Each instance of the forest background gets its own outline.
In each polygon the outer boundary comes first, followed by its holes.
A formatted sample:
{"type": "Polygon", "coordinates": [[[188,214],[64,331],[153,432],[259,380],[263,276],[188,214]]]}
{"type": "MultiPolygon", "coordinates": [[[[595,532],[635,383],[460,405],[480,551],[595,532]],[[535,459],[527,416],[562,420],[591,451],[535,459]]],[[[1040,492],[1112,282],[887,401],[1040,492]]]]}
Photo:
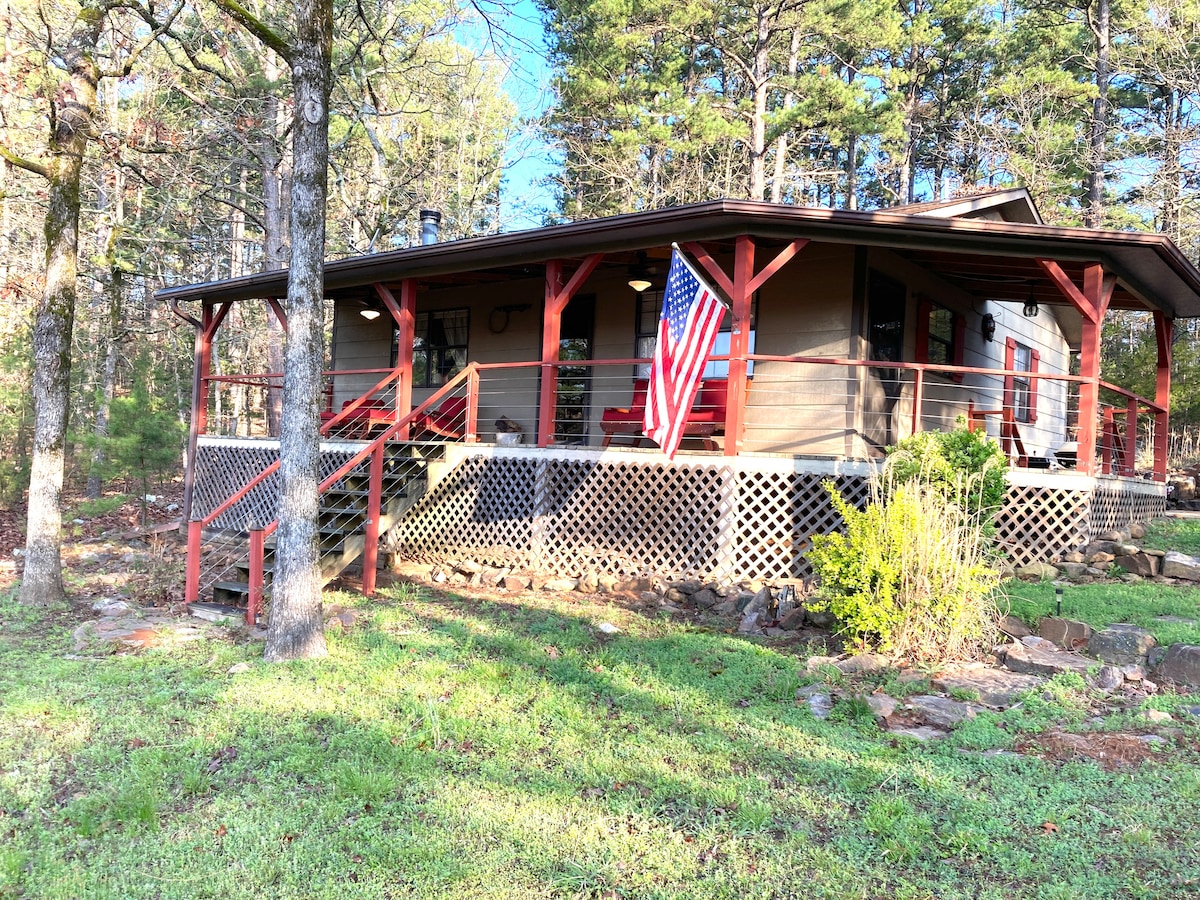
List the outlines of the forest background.
{"type": "MultiPolygon", "coordinates": [[[[1014,185],[1028,187],[1048,223],[1166,232],[1194,262],[1200,252],[1200,0],[990,3],[967,0],[778,0],[765,4],[708,0],[586,0],[530,6],[454,0],[338,0],[336,10],[327,258],[405,247],[417,240],[417,209],[441,210],[443,240],[504,231],[536,221],[550,223],[726,197],[866,210],[1014,185]],[[552,73],[548,101],[515,96],[514,85],[533,59],[552,73]],[[541,199],[514,206],[513,188],[541,199]],[[541,18],[532,37],[524,11],[541,18]]],[[[193,329],[150,297],[157,288],[281,268],[287,260],[291,106],[289,67],[214,6],[205,3],[0,0],[5,33],[0,68],[0,379],[0,503],[18,503],[27,484],[32,434],[32,322],[46,272],[47,183],[11,161],[36,157],[71,86],[67,72],[80,22],[99,15],[98,94],[82,164],[79,274],[71,349],[68,475],[97,495],[111,477],[168,473],[178,465],[190,406],[193,329]]],[[[280,371],[282,336],[259,304],[240,304],[220,332],[213,360],[216,372],[280,371]]],[[[1124,313],[1106,325],[1103,365],[1107,378],[1152,395],[1155,348],[1152,322],[1124,313]]],[[[1184,377],[1200,356],[1200,326],[1185,320],[1176,329],[1173,421],[1178,428],[1200,427],[1200,381],[1184,377]]],[[[214,418],[236,433],[255,395],[224,395],[214,418]]],[[[286,31],[289,10],[252,2],[249,13],[286,31]]]]}

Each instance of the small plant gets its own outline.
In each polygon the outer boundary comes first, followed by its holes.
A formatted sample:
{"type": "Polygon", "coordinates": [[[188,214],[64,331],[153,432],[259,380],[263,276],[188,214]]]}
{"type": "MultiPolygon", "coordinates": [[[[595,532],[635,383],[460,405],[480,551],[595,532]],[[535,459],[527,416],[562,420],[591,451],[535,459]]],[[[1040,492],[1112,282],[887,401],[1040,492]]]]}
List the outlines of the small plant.
{"type": "Polygon", "coordinates": [[[122,494],[115,494],[81,502],[78,506],[74,508],[68,516],[70,518],[88,519],[109,514],[120,508],[128,498],[122,494]]]}
{"type": "Polygon", "coordinates": [[[944,498],[962,509],[978,515],[986,535],[990,536],[994,518],[1002,506],[1006,490],[1007,459],[1001,446],[981,431],[967,430],[960,416],[958,428],[947,432],[929,431],[917,433],[888,449],[889,484],[895,488],[915,481],[941,493],[944,498]]]}

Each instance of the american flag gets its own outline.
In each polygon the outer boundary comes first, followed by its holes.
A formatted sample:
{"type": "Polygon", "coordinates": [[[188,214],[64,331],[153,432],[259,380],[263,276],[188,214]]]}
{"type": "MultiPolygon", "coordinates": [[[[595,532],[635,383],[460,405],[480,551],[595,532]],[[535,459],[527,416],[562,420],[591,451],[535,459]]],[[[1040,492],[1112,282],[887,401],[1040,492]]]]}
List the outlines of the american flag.
{"type": "Polygon", "coordinates": [[[658,444],[669,458],[673,458],[682,439],[685,424],[699,386],[701,377],[723,318],[725,306],[713,290],[695,271],[679,250],[674,249],[666,285],[655,353],[650,372],[643,432],[658,444]]]}

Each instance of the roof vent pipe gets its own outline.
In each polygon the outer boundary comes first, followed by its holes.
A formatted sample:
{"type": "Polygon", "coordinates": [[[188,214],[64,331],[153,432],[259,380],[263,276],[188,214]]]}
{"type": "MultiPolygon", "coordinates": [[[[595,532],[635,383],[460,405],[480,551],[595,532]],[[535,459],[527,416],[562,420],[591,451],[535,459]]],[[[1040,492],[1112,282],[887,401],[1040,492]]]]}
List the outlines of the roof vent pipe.
{"type": "Polygon", "coordinates": [[[443,215],[438,210],[423,209],[419,211],[420,229],[420,242],[423,246],[437,243],[439,239],[439,225],[443,215]]]}

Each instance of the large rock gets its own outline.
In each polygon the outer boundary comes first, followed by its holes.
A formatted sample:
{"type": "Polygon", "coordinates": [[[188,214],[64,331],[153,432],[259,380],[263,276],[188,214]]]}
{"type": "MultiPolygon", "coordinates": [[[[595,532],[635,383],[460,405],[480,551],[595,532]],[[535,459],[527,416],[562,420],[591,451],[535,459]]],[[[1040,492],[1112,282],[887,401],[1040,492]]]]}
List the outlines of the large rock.
{"type": "Polygon", "coordinates": [[[698,609],[710,609],[720,601],[715,592],[708,589],[701,589],[691,595],[691,600],[698,609]]]}
{"type": "Polygon", "coordinates": [[[933,695],[911,697],[906,704],[913,713],[915,718],[922,724],[943,728],[952,728],[964,721],[975,717],[978,708],[971,704],[933,695]]]}
{"type": "Polygon", "coordinates": [[[1007,615],[1001,620],[999,628],[1002,633],[1017,640],[1032,634],[1032,632],[1026,624],[1018,617],[1011,615],[1007,615]]]}
{"type": "Polygon", "coordinates": [[[1148,653],[1158,643],[1153,635],[1145,629],[1129,624],[1118,623],[1094,633],[1088,643],[1088,653],[1107,663],[1118,666],[1142,664],[1148,653]]]}
{"type": "Polygon", "coordinates": [[[1058,617],[1047,617],[1040,620],[1038,632],[1041,637],[1052,642],[1060,648],[1071,650],[1077,650],[1087,646],[1088,642],[1092,635],[1092,628],[1085,623],[1058,617]]]}
{"type": "Polygon", "coordinates": [[[1177,643],[1170,646],[1162,660],[1154,670],[1155,677],[1161,680],[1165,680],[1200,688],[1200,646],[1177,643]]]}
{"type": "Polygon", "coordinates": [[[1106,554],[1115,555],[1118,546],[1118,542],[1114,540],[1094,540],[1085,547],[1083,553],[1085,560],[1098,554],[1106,554]]]}
{"type": "Polygon", "coordinates": [[[1053,675],[1063,672],[1072,672],[1085,677],[1089,667],[1094,664],[1091,660],[1066,651],[1031,648],[1021,643],[1016,643],[1008,646],[1005,658],[1005,666],[1014,672],[1036,675],[1053,675]]]}
{"type": "Polygon", "coordinates": [[[1124,569],[1129,573],[1144,577],[1152,577],[1157,574],[1158,559],[1142,552],[1131,555],[1116,556],[1113,562],[1124,569]]]}
{"type": "Polygon", "coordinates": [[[949,693],[955,690],[974,693],[985,706],[1001,709],[1011,706],[1020,695],[1041,686],[1043,680],[1033,675],[1020,674],[1010,671],[982,666],[944,672],[935,677],[931,686],[936,690],[949,693]]]}
{"type": "Polygon", "coordinates": [[[870,653],[863,653],[835,662],[835,667],[844,674],[850,674],[869,673],[879,671],[888,667],[890,661],[882,655],[870,653]]]}
{"type": "Polygon", "coordinates": [[[1016,568],[1016,575],[1018,578],[1038,581],[1051,580],[1058,577],[1059,571],[1057,567],[1045,562],[1035,562],[1016,568]]]}
{"type": "Polygon", "coordinates": [[[1200,560],[1188,555],[1174,551],[1168,551],[1163,558],[1161,573],[1167,577],[1183,579],[1189,581],[1200,582],[1200,560]]]}
{"type": "Polygon", "coordinates": [[[1062,576],[1071,579],[1077,579],[1086,574],[1088,566],[1082,562],[1065,562],[1058,563],[1057,568],[1062,576]]]}

